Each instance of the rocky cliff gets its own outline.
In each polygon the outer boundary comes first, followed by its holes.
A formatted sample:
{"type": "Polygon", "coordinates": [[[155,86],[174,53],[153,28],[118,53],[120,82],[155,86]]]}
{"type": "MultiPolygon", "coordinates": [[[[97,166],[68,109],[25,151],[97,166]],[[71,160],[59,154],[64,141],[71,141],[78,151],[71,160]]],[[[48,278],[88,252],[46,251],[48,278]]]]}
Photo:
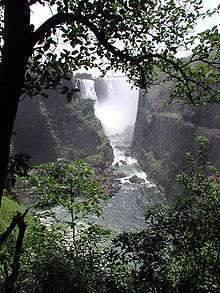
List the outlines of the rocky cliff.
{"type": "Polygon", "coordinates": [[[158,85],[153,87],[146,93],[142,91],[140,94],[138,110],[132,146],[132,151],[147,174],[159,184],[168,198],[170,199],[174,198],[178,188],[177,184],[175,180],[177,174],[182,170],[184,163],[184,156],[186,152],[190,152],[194,153],[194,144],[195,138],[199,135],[203,135],[209,138],[209,152],[211,161],[216,167],[220,168],[220,106],[213,105],[213,106],[195,108],[195,107],[179,104],[167,105],[168,93],[171,84],[166,84],[158,85]]]}
{"type": "Polygon", "coordinates": [[[38,96],[30,99],[28,98],[23,99],[20,103],[14,131],[15,133],[13,141],[14,146],[14,150],[17,154],[21,152],[31,155],[31,165],[52,161],[62,157],[68,160],[86,159],[98,168],[103,169],[110,165],[113,159],[112,149],[107,138],[102,130],[101,124],[94,115],[93,106],[94,101],[81,99],[77,96],[68,103],[64,95],[60,95],[54,90],[47,90],[48,98],[38,96]]]}

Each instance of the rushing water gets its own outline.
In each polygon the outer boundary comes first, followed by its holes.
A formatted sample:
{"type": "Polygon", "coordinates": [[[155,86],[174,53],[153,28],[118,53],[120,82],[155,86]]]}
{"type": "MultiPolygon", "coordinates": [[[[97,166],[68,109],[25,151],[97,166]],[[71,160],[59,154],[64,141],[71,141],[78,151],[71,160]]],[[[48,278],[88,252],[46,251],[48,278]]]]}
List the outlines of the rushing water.
{"type": "Polygon", "coordinates": [[[103,217],[90,219],[98,223],[118,231],[127,230],[131,230],[144,227],[144,216],[146,206],[161,199],[161,195],[157,187],[147,179],[147,174],[143,171],[135,158],[129,156],[129,149],[131,142],[136,117],[138,101],[138,89],[132,89],[125,79],[117,78],[113,78],[104,81],[103,97],[99,94],[97,97],[95,81],[84,79],[80,81],[81,85],[80,87],[82,98],[89,98],[95,100],[95,114],[101,122],[106,135],[109,137],[114,153],[113,169],[116,177],[120,177],[120,189],[108,202],[104,209],[104,213],[103,217]]]}

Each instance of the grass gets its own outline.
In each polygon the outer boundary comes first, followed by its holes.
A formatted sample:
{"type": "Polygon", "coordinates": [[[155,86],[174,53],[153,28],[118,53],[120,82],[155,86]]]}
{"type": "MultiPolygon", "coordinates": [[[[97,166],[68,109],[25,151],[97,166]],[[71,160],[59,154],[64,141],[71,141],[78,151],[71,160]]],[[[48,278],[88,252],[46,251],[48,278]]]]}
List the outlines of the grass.
{"type": "MultiPolygon", "coordinates": [[[[15,213],[19,212],[23,213],[24,212],[26,208],[8,197],[4,196],[2,200],[2,205],[0,209],[0,233],[5,231],[10,224],[12,220],[12,218],[17,214],[15,213]]],[[[28,228],[34,225],[34,217],[29,212],[25,218],[26,219],[26,223],[28,223],[28,228]]]]}

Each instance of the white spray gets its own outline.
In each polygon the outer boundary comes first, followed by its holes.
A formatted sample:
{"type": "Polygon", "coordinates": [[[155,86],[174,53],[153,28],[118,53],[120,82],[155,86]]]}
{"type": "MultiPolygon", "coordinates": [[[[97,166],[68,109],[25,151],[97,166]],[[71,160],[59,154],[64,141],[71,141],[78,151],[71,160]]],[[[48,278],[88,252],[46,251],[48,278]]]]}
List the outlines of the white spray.
{"type": "Polygon", "coordinates": [[[95,81],[91,80],[84,79],[80,81],[81,86],[80,87],[82,98],[87,98],[91,99],[96,100],[95,107],[95,113],[96,117],[100,120],[103,126],[105,132],[108,137],[113,135],[122,133],[126,128],[126,127],[130,126],[130,130],[131,132],[135,124],[137,109],[138,101],[138,97],[139,91],[135,88],[131,89],[131,85],[127,82],[125,78],[116,78],[110,78],[105,81],[108,89],[107,98],[103,99],[97,97],[95,89],[95,81]]]}

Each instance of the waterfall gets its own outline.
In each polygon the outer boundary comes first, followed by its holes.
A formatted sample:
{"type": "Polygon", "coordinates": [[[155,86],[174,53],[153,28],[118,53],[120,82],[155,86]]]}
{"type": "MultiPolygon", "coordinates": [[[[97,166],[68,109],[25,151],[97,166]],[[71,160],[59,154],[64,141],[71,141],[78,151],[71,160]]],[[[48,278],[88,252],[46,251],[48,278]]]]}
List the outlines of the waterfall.
{"type": "Polygon", "coordinates": [[[93,80],[87,79],[79,79],[79,84],[81,96],[84,99],[91,99],[96,101],[97,99],[95,88],[95,82],[93,80]]]}
{"type": "MultiPolygon", "coordinates": [[[[102,217],[89,216],[89,221],[120,232],[125,231],[129,231],[143,228],[145,224],[145,212],[146,206],[150,203],[154,203],[165,199],[155,184],[149,181],[146,174],[138,163],[136,158],[130,156],[129,149],[133,130],[136,118],[138,99],[138,89],[132,88],[125,78],[110,78],[105,80],[79,79],[80,91],[83,99],[91,99],[95,101],[94,106],[95,114],[102,124],[106,135],[108,136],[114,152],[114,160],[109,178],[111,181],[112,173],[118,181],[119,189],[104,206],[103,202],[104,213],[102,217]]],[[[52,210],[60,220],[70,221],[70,217],[62,207],[57,207],[52,210]]],[[[79,224],[83,227],[84,223],[79,224]]]]}
{"type": "Polygon", "coordinates": [[[128,128],[129,128],[132,133],[135,123],[137,110],[139,91],[135,88],[131,89],[131,85],[127,82],[125,78],[111,78],[104,80],[102,80],[102,84],[98,79],[96,83],[96,81],[85,79],[80,80],[80,89],[82,98],[86,98],[91,99],[96,101],[94,108],[96,117],[101,121],[104,130],[106,135],[110,137],[114,135],[120,134],[128,128]],[[98,97],[96,96],[98,91],[98,97]]]}

